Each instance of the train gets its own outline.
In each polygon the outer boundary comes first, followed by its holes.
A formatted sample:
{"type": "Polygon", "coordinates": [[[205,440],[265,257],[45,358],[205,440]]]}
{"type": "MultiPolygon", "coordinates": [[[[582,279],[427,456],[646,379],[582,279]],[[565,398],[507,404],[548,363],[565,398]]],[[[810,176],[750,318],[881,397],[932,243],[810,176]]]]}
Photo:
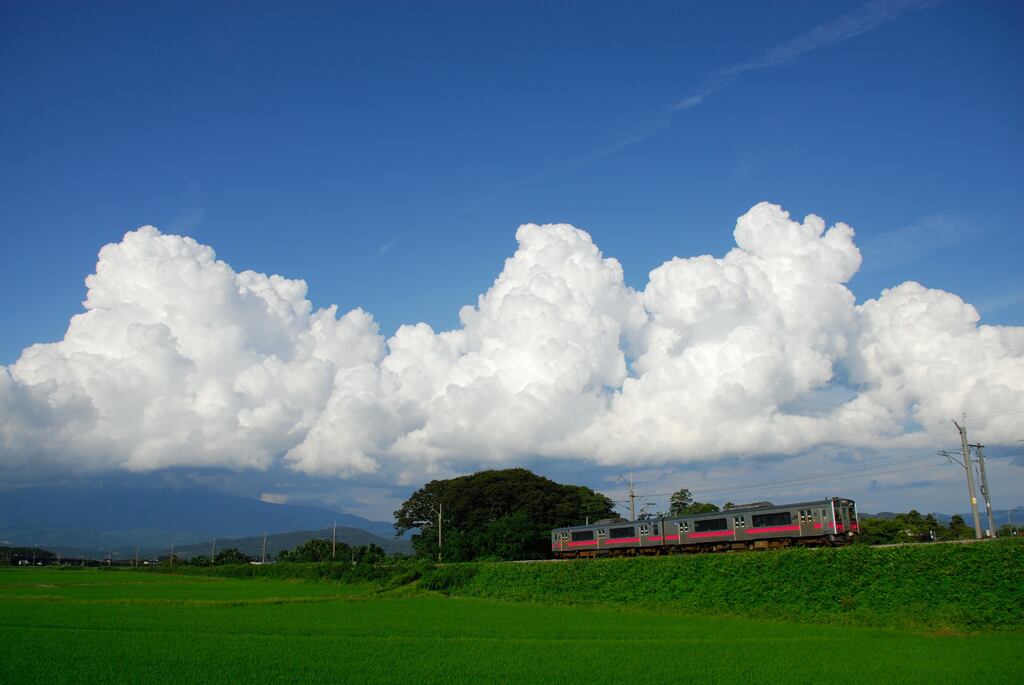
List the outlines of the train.
{"type": "Polygon", "coordinates": [[[559,559],[711,552],[798,546],[836,546],[853,541],[861,530],[855,501],[845,498],[834,497],[829,499],[778,505],[767,502],[759,502],[708,513],[684,515],[662,515],[631,521],[624,519],[606,519],[587,525],[556,528],[551,532],[552,555],[559,559]]]}

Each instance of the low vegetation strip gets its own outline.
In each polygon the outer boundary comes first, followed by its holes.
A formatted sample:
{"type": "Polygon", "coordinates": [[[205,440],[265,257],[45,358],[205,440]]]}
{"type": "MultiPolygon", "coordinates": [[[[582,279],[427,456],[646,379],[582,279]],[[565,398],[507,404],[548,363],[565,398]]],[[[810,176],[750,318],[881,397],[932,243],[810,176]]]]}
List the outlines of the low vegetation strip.
{"type": "Polygon", "coordinates": [[[170,574],[183,576],[246,579],[246,578],[351,584],[370,584],[382,589],[391,589],[411,584],[434,567],[431,561],[415,558],[388,559],[376,564],[353,564],[346,562],[310,562],[306,563],[284,562],[263,565],[245,564],[199,567],[184,565],[147,567],[147,571],[162,574],[170,574]]]}
{"type": "MultiPolygon", "coordinates": [[[[743,618],[695,616],[684,612],[652,612],[614,606],[568,606],[471,598],[454,600],[434,593],[374,593],[373,585],[277,580],[249,580],[90,569],[74,572],[29,568],[0,571],[0,683],[305,682],[377,684],[552,683],[618,684],[626,680],[648,683],[694,681],[706,685],[742,683],[817,684],[822,682],[981,683],[1018,683],[1024,633],[941,635],[837,625],[804,625],[743,618]],[[32,588],[63,600],[42,602],[29,595],[32,588]],[[338,601],[282,602],[280,598],[322,598],[338,601]]],[[[424,577],[424,585],[443,576],[467,585],[487,574],[444,567],[424,577]]]]}
{"type": "Polygon", "coordinates": [[[637,605],[712,614],[776,617],[791,620],[963,631],[999,629],[1024,629],[1024,540],[1010,539],[972,545],[920,545],[880,549],[861,545],[838,549],[800,550],[670,557],[583,560],[549,564],[457,564],[442,566],[425,574],[421,586],[454,595],[550,603],[637,605]]]}

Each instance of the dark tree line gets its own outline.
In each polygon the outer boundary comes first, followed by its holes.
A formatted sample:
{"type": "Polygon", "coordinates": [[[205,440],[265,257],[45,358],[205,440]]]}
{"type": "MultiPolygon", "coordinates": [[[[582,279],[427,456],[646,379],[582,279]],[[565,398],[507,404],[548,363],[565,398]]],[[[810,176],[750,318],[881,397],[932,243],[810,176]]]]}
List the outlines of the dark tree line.
{"type": "Polygon", "coordinates": [[[587,487],[559,484],[523,468],[485,471],[452,479],[431,481],[418,490],[394,513],[396,536],[418,528],[411,541],[418,555],[438,559],[438,512],[442,513],[442,560],[451,562],[478,559],[512,560],[546,558],[550,553],[550,531],[554,528],[616,516],[613,501],[587,487]]]}
{"type": "MultiPolygon", "coordinates": [[[[909,512],[898,514],[892,519],[872,518],[861,518],[861,541],[870,544],[889,544],[911,542],[943,541],[962,539],[971,539],[975,537],[974,527],[967,524],[961,515],[953,515],[947,527],[938,521],[933,514],[923,515],[914,509],[909,512]]],[[[1020,533],[1017,526],[1003,525],[997,532],[997,536],[1011,536],[1020,533]]]]}
{"type": "Polygon", "coordinates": [[[310,540],[290,550],[285,550],[278,554],[277,561],[288,562],[345,562],[355,564],[374,564],[383,561],[386,557],[385,551],[376,544],[353,546],[343,542],[339,542],[332,548],[332,542],[328,540],[319,538],[310,540]]]}
{"type": "MultiPolygon", "coordinates": [[[[209,555],[198,555],[191,558],[188,563],[195,566],[227,565],[238,564],[247,564],[254,560],[235,548],[225,548],[216,553],[212,560],[209,555]]],[[[176,558],[175,563],[179,563],[176,558]]]]}

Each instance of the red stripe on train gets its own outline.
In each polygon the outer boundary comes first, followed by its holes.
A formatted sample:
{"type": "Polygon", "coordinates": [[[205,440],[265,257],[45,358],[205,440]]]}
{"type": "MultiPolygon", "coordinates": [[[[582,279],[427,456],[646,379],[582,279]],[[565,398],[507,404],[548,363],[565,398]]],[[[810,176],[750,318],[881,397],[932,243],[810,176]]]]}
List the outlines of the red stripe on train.
{"type": "Polygon", "coordinates": [[[782,526],[773,526],[753,528],[748,528],[743,531],[747,533],[770,533],[781,532],[800,531],[800,525],[784,525],[782,526]]]}

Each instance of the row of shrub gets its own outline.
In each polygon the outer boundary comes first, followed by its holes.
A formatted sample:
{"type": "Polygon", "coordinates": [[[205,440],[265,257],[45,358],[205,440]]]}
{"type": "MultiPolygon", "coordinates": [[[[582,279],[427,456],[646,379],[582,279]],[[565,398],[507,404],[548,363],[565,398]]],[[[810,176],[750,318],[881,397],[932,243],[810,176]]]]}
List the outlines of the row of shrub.
{"type": "Polygon", "coordinates": [[[285,563],[207,567],[162,567],[161,572],[241,578],[266,578],[376,585],[381,590],[416,584],[420,589],[458,596],[560,604],[608,604],[700,613],[927,629],[976,630],[1024,628],[1024,540],[1017,538],[970,544],[918,545],[883,548],[858,545],[836,549],[804,549],[683,556],[583,560],[545,563],[493,563],[473,562],[439,565],[417,558],[388,559],[378,564],[323,563],[285,563]]]}
{"type": "Polygon", "coordinates": [[[1024,540],[1010,539],[983,543],[876,548],[860,545],[840,549],[794,550],[652,558],[586,560],[558,563],[453,564],[440,567],[423,576],[421,586],[454,595],[549,603],[574,603],[630,605],[705,613],[932,629],[975,630],[1024,627],[1024,540]]]}
{"type": "Polygon", "coordinates": [[[434,568],[431,561],[407,557],[384,559],[377,564],[342,562],[278,562],[270,564],[241,564],[205,567],[186,565],[145,567],[156,572],[193,576],[208,576],[232,578],[255,578],[312,582],[331,582],[351,584],[374,584],[384,587],[396,587],[412,583],[434,568]]]}

